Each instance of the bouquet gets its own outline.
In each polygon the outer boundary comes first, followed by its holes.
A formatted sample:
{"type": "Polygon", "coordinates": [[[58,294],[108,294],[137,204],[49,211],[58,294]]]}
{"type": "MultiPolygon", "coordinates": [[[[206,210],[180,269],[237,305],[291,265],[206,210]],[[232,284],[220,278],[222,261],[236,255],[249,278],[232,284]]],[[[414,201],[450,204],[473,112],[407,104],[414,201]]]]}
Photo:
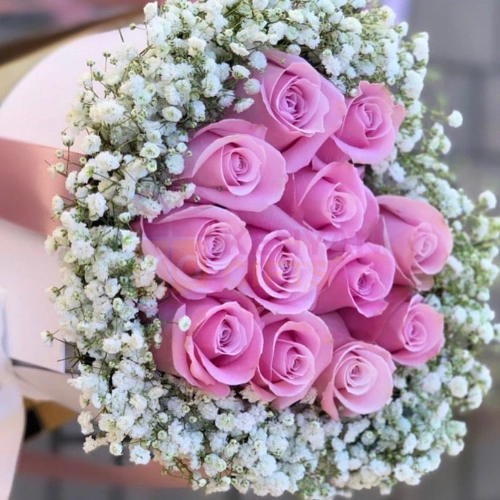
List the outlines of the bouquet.
{"type": "Polygon", "coordinates": [[[79,375],[71,381],[81,392],[81,424],[87,451],[106,445],[114,456],[127,453],[133,463],[159,462],[165,472],[185,476],[194,489],[250,491],[278,496],[287,490],[308,499],[324,499],[377,485],[385,493],[398,481],[416,485],[422,476],[438,467],[442,453],[456,454],[462,449],[466,426],[454,417],[456,411],[477,408],[492,382],[487,368],[475,358],[478,348],[499,336],[489,304],[489,288],[499,270],[492,262],[498,251],[499,221],[484,214],[497,203],[492,192],[484,192],[475,205],[452,183],[454,178],[440,156],[451,148],[442,125],[460,126],[461,113],[446,115],[427,109],[420,100],[428,59],[427,35],[407,36],[407,24],[395,25],[391,9],[368,6],[364,0],[199,0],[173,0],[162,6],[147,4],[144,25],[130,27],[143,32],[143,45],[126,43],[131,31],[122,32],[124,42],[117,54],[104,53],[102,65],[90,60],[72,109],[57,163],[49,169],[65,176],[70,198],[54,197],[53,211],[62,224],[47,240],[47,249],[61,255],[63,286],[50,291],[61,321],[60,331],[42,333],[48,344],[56,338],[73,346],[79,375]]]}

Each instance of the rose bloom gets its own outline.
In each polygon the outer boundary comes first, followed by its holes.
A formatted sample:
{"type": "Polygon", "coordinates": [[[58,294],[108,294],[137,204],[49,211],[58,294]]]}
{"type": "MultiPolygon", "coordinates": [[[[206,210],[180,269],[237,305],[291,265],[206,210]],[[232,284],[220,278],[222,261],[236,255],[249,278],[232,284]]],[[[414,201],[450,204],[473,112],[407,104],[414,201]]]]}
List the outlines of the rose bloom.
{"type": "Polygon", "coordinates": [[[159,316],[163,326],[161,347],[157,350],[153,350],[153,356],[158,369],[183,378],[191,385],[205,390],[221,398],[229,396],[230,387],[247,383],[254,375],[262,350],[263,341],[260,321],[256,308],[250,300],[238,292],[230,291],[212,295],[201,300],[191,301],[180,300],[172,296],[159,304],[159,316]],[[187,331],[183,331],[178,324],[179,320],[186,315],[190,318],[191,324],[187,331]]]}
{"type": "Polygon", "coordinates": [[[252,124],[243,120],[229,119],[211,124],[199,130],[189,142],[188,147],[193,154],[185,159],[185,169],[180,178],[193,182],[196,186],[195,192],[202,200],[237,210],[260,211],[277,202],[282,195],[287,178],[285,161],[282,155],[266,141],[266,127],[252,124]]]}
{"type": "Polygon", "coordinates": [[[192,205],[186,204],[183,208],[173,211],[150,222],[142,219],[140,223],[143,254],[158,258],[157,275],[168,283],[181,295],[190,299],[204,298],[206,294],[236,288],[247,272],[248,258],[251,246],[251,239],[243,221],[239,217],[225,209],[208,205],[192,205]]]}
{"type": "Polygon", "coordinates": [[[246,222],[252,241],[252,247],[249,257],[248,273],[238,287],[240,291],[270,311],[277,314],[296,314],[310,308],[316,298],[318,287],[327,269],[327,255],[325,245],[310,231],[304,228],[275,205],[260,213],[238,212],[246,222]]]}
{"type": "Polygon", "coordinates": [[[277,409],[283,409],[304,398],[321,372],[325,369],[332,359],[333,341],[328,328],[322,320],[308,311],[295,315],[276,315],[269,312],[262,317],[263,325],[264,348],[257,371],[251,382],[251,386],[255,393],[264,401],[273,401],[273,407],[277,409]]]}
{"type": "Polygon", "coordinates": [[[265,139],[282,153],[287,163],[287,173],[295,172],[308,164],[321,144],[341,126],[346,110],[344,97],[338,89],[315,70],[310,64],[300,57],[275,50],[267,50],[266,55],[268,63],[263,73],[254,72],[253,77],[261,82],[261,93],[251,97],[256,101],[249,109],[237,115],[254,123],[261,123],[269,129],[265,139]]]}
{"type": "Polygon", "coordinates": [[[353,339],[341,318],[336,312],[321,316],[330,330],[334,343],[334,351],[331,363],[319,377],[315,385],[321,397],[321,407],[332,419],[337,420],[341,417],[350,417],[358,415],[367,414],[380,410],[390,401],[393,390],[393,374],[396,368],[389,353],[381,347],[353,339]]]}
{"type": "Polygon", "coordinates": [[[451,254],[453,242],[451,232],[442,214],[428,203],[414,200],[400,196],[391,196],[387,195],[377,197],[380,210],[380,218],[375,230],[370,239],[374,242],[385,246],[393,253],[396,263],[396,269],[395,284],[414,286],[418,290],[430,290],[434,284],[432,276],[441,271],[451,254]]]}
{"type": "Polygon", "coordinates": [[[388,250],[381,246],[370,243],[365,243],[359,246],[347,245],[343,253],[331,253],[327,272],[313,310],[317,314],[321,314],[334,311],[346,307],[355,308],[359,313],[367,317],[371,317],[382,313],[388,304],[385,299],[392,287],[395,270],[394,259],[388,250]]]}
{"type": "Polygon", "coordinates": [[[359,85],[356,97],[347,99],[347,112],[342,125],[322,146],[316,156],[323,162],[337,161],[341,158],[349,159],[356,163],[375,164],[385,159],[391,152],[394,146],[397,133],[404,118],[404,105],[395,105],[390,91],[384,86],[380,84],[374,84],[363,81],[359,85]]]}
{"type": "Polygon", "coordinates": [[[425,363],[436,356],[444,345],[444,317],[429,305],[422,302],[423,298],[419,295],[415,295],[409,288],[396,285],[386,299],[389,305],[381,315],[370,318],[366,318],[352,309],[344,309],[340,313],[352,336],[359,340],[375,343],[391,353],[393,360],[403,365],[412,366],[417,366],[425,363]]]}
{"type": "Polygon", "coordinates": [[[345,162],[340,163],[333,163],[316,172],[309,167],[300,170],[296,173],[291,175],[283,197],[277,205],[302,224],[318,232],[328,246],[343,247],[345,243],[359,244],[366,240],[368,236],[373,230],[378,220],[378,205],[374,195],[364,184],[355,166],[345,162]]]}

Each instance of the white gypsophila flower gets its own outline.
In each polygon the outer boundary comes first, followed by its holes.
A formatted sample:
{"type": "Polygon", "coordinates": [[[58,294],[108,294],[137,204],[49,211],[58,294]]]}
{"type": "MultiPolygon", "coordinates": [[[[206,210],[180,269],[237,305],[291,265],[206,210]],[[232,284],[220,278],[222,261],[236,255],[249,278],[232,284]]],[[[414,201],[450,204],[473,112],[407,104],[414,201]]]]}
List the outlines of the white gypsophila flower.
{"type": "Polygon", "coordinates": [[[40,335],[43,343],[49,347],[52,346],[54,338],[54,335],[50,332],[46,330],[44,331],[42,331],[40,335]]]}
{"type": "Polygon", "coordinates": [[[257,79],[251,78],[244,83],[243,87],[247,95],[251,95],[258,94],[260,91],[260,83],[257,79]]]}
{"type": "Polygon", "coordinates": [[[102,144],[101,138],[97,135],[92,133],[83,138],[81,143],[81,147],[84,154],[88,155],[92,155],[99,152],[101,148],[102,144]]]}
{"type": "Polygon", "coordinates": [[[420,72],[411,70],[406,73],[406,77],[405,82],[402,88],[403,91],[407,97],[413,99],[417,99],[420,95],[423,89],[424,85],[424,75],[420,72]]]}
{"type": "Polygon", "coordinates": [[[232,67],[232,74],[233,76],[236,80],[245,79],[249,78],[250,74],[250,70],[249,70],[245,67],[240,65],[236,65],[232,67]]]}
{"type": "Polygon", "coordinates": [[[103,151],[98,154],[92,162],[88,162],[88,164],[94,166],[94,176],[97,180],[101,180],[102,177],[106,177],[109,172],[118,169],[120,165],[121,156],[112,153],[108,151],[103,151]]]}
{"type": "Polygon", "coordinates": [[[121,244],[122,248],[125,253],[134,252],[140,243],[140,239],[138,235],[134,232],[126,230],[120,230],[121,238],[121,244]]]}
{"type": "Polygon", "coordinates": [[[188,331],[191,325],[191,320],[188,316],[184,315],[178,320],[177,324],[179,328],[182,332],[184,332],[188,331]]]}
{"type": "Polygon", "coordinates": [[[261,71],[265,69],[267,65],[267,60],[263,52],[259,51],[253,51],[250,55],[248,59],[249,63],[249,65],[257,70],[261,71]]]}
{"type": "MultiPolygon", "coordinates": [[[[300,46],[296,44],[291,44],[287,47],[286,51],[287,53],[295,55],[300,55],[302,50],[300,46]]],[[[267,64],[267,61],[266,62],[267,64]]]]}
{"type": "Polygon", "coordinates": [[[241,113],[245,111],[251,107],[255,101],[251,98],[243,98],[245,99],[241,99],[235,104],[234,108],[236,112],[237,113],[241,113]]]}
{"type": "Polygon", "coordinates": [[[123,453],[123,446],[121,443],[117,442],[114,442],[109,445],[109,450],[112,455],[117,456],[121,456],[123,453]]]}
{"type": "Polygon", "coordinates": [[[89,216],[90,220],[96,220],[103,216],[107,209],[108,209],[105,197],[100,193],[94,193],[87,196],[86,200],[89,211],[89,216]]]}
{"type": "Polygon", "coordinates": [[[183,172],[184,168],[184,159],[182,154],[172,154],[167,156],[165,163],[167,167],[169,172],[173,175],[179,175],[183,172]]]}
{"type": "Polygon", "coordinates": [[[440,390],[442,382],[440,375],[438,373],[432,372],[425,377],[422,382],[422,387],[424,391],[430,393],[434,393],[440,390]]]}
{"type": "Polygon", "coordinates": [[[108,280],[107,280],[104,287],[105,293],[109,296],[107,297],[113,298],[119,291],[121,287],[119,283],[117,278],[112,278],[108,280]]]}
{"type": "Polygon", "coordinates": [[[148,143],[145,143],[140,152],[140,156],[147,159],[152,159],[157,158],[160,154],[160,148],[155,144],[150,142],[146,142],[148,143]]]}
{"type": "Polygon", "coordinates": [[[83,412],[79,414],[77,421],[81,427],[81,429],[82,433],[86,435],[94,433],[93,416],[90,412],[86,411],[83,412]]]}
{"type": "Polygon", "coordinates": [[[114,337],[108,338],[103,340],[102,348],[104,352],[111,354],[116,354],[121,351],[122,347],[121,337],[115,336],[114,337]]]}
{"type": "Polygon", "coordinates": [[[389,165],[388,172],[392,179],[397,183],[402,184],[406,177],[406,172],[402,166],[397,162],[394,162],[389,165]]]}
{"type": "Polygon", "coordinates": [[[67,253],[65,257],[71,257],[67,261],[73,257],[78,260],[85,261],[89,260],[94,254],[94,249],[91,242],[83,240],[77,240],[72,243],[71,248],[71,252],[67,253]]]}
{"type": "Polygon", "coordinates": [[[342,31],[347,31],[352,32],[356,34],[360,34],[362,31],[362,25],[359,20],[353,17],[346,17],[341,20],[339,27],[342,31]]]}
{"type": "Polygon", "coordinates": [[[192,102],[191,105],[192,114],[194,119],[198,121],[202,121],[205,120],[206,109],[205,105],[202,101],[198,100],[192,102]]]}
{"type": "Polygon", "coordinates": [[[80,182],[78,178],[78,172],[74,171],[68,173],[68,175],[66,179],[65,186],[68,191],[73,194],[75,195],[77,182],[80,182]]]}
{"type": "MultiPolygon", "coordinates": [[[[483,324],[479,327],[477,332],[479,336],[483,343],[487,345],[488,344],[492,342],[495,336],[495,334],[493,326],[489,322],[483,324]]],[[[489,299],[489,292],[487,298],[489,299]]]]}
{"type": "Polygon", "coordinates": [[[448,387],[452,395],[457,398],[463,398],[467,395],[468,387],[468,383],[466,378],[462,376],[454,376],[448,383],[448,387]]]}
{"type": "Polygon", "coordinates": [[[175,123],[179,122],[182,119],[183,115],[182,113],[177,107],[173,106],[168,106],[162,110],[162,115],[167,121],[175,123]]]}
{"type": "Polygon", "coordinates": [[[496,196],[492,191],[488,190],[486,190],[479,195],[479,199],[478,200],[480,204],[484,206],[487,210],[491,210],[497,207],[497,200],[496,196]]]}
{"type": "Polygon", "coordinates": [[[140,465],[144,465],[149,463],[151,459],[151,455],[148,450],[139,445],[132,445],[130,448],[130,460],[134,463],[140,465]]]}
{"type": "Polygon", "coordinates": [[[416,60],[423,63],[427,64],[429,60],[429,37],[428,33],[423,32],[416,35],[413,39],[414,45],[413,54],[416,60]]]}
{"type": "Polygon", "coordinates": [[[447,261],[447,265],[454,271],[455,275],[459,276],[463,273],[464,269],[464,266],[455,256],[451,255],[450,256],[447,261]]]}
{"type": "Polygon", "coordinates": [[[203,92],[206,97],[213,97],[217,95],[220,91],[222,89],[222,85],[220,79],[214,74],[208,74],[202,81],[203,92]]]}
{"type": "Polygon", "coordinates": [[[178,153],[183,154],[187,152],[188,148],[185,142],[179,142],[175,148],[178,153]]]}
{"type": "Polygon", "coordinates": [[[235,99],[235,97],[234,92],[230,91],[229,91],[222,95],[219,99],[219,104],[224,108],[226,108],[232,105],[235,99]]]}
{"type": "Polygon", "coordinates": [[[75,140],[75,136],[70,132],[65,132],[61,134],[62,142],[65,146],[69,147],[73,146],[75,140]]]}
{"type": "Polygon", "coordinates": [[[459,111],[455,110],[448,116],[448,123],[450,127],[457,128],[462,126],[463,122],[463,117],[462,115],[459,111]]]}
{"type": "Polygon", "coordinates": [[[151,2],[147,4],[146,4],[144,8],[145,20],[146,23],[150,21],[158,15],[158,3],[156,2],[151,2]]]}
{"type": "Polygon", "coordinates": [[[269,3],[269,0],[252,0],[252,8],[256,10],[262,10],[266,9],[269,3]]]}
{"type": "Polygon", "coordinates": [[[58,195],[57,195],[52,198],[52,212],[56,217],[62,214],[62,213],[64,209],[64,200],[58,195]]]}
{"type": "Polygon", "coordinates": [[[85,440],[83,447],[84,451],[87,453],[89,453],[97,448],[99,445],[98,441],[93,438],[92,436],[88,436],[85,440]]]}
{"type": "Polygon", "coordinates": [[[122,118],[125,111],[125,108],[113,99],[101,99],[96,102],[90,107],[89,114],[90,118],[96,122],[105,124],[112,125],[116,123],[122,118]]]}
{"type": "Polygon", "coordinates": [[[188,54],[192,57],[202,54],[205,50],[207,43],[204,39],[196,37],[190,37],[188,40],[188,44],[189,48],[188,50],[188,54]]]}

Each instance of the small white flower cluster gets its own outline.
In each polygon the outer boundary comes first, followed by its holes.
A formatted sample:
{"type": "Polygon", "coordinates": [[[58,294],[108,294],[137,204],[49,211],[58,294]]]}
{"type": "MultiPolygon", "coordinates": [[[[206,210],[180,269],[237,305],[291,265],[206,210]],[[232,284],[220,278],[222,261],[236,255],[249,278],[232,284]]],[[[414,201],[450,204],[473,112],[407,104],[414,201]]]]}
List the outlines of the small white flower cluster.
{"type": "MultiPolygon", "coordinates": [[[[394,14],[388,8],[365,9],[367,0],[199,0],[171,0],[160,8],[155,2],[145,7],[146,45],[143,51],[125,43],[116,55],[105,54],[107,70],[101,72],[91,60],[88,73],[80,80],[80,92],[69,114],[70,126],[63,139],[68,147],[81,132],[84,158],[73,166],[61,151],[51,171],[64,174],[72,202],[55,197],[52,210],[62,223],[46,241],[47,250],[61,254],[63,286],[49,291],[60,317],[59,338],[73,345],[79,361],[79,376],[71,383],[81,391],[81,404],[101,409],[96,421],[87,410],[79,416],[87,452],[106,444],[113,456],[129,451],[131,461],[142,465],[154,458],[168,471],[186,473],[194,489],[203,487],[208,492],[235,489],[279,496],[287,490],[315,500],[376,486],[386,493],[398,482],[417,484],[422,476],[438,467],[442,453],[456,454],[463,447],[464,424],[453,420],[452,409],[478,408],[491,383],[488,370],[474,358],[478,347],[500,338],[500,327],[491,325],[494,316],[488,305],[489,290],[499,268],[494,264],[500,232],[500,221],[485,214],[497,204],[493,193],[483,192],[476,206],[450,183],[449,169],[439,158],[451,148],[441,123],[424,128],[426,110],[420,101],[428,58],[428,37],[421,33],[406,41],[407,25],[394,26],[394,14]],[[155,275],[156,261],[141,254],[136,222],[140,216],[150,220],[181,205],[194,194],[195,185],[181,183],[190,132],[206,122],[217,121],[225,107],[240,113],[251,106],[261,86],[251,73],[266,69],[265,49],[271,47],[303,56],[347,95],[363,80],[394,87],[396,99],[405,105],[406,115],[393,152],[385,161],[366,170],[365,181],[375,193],[395,193],[429,201],[445,216],[454,234],[454,250],[444,271],[436,277],[436,287],[424,298],[446,317],[446,345],[438,357],[420,368],[397,368],[394,399],[378,413],[336,423],[314,406],[299,403],[279,413],[253,398],[251,391],[232,392],[228,398],[218,399],[193,388],[178,378],[158,374],[150,350],[161,343],[161,322],[156,318],[158,302],[168,291],[155,275]]],[[[441,120],[454,127],[462,125],[461,114],[454,112],[441,120]]],[[[185,315],[178,322],[180,330],[188,331],[191,319],[185,315]]],[[[43,332],[44,342],[52,343],[55,333],[43,332]]],[[[310,393],[307,403],[315,402],[316,393],[310,393]]]]}

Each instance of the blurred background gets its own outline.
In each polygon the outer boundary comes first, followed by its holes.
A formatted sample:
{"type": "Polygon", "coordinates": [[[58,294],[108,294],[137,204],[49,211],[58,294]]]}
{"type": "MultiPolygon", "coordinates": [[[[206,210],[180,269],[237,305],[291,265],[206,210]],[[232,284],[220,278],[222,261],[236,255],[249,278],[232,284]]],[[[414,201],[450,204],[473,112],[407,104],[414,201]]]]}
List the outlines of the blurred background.
{"type": "MultiPolygon", "coordinates": [[[[427,103],[440,102],[448,112],[458,108],[464,115],[464,127],[448,130],[453,143],[451,162],[461,184],[474,199],[483,189],[491,189],[500,196],[500,61],[500,0],[388,0],[410,24],[411,31],[428,31],[430,35],[431,69],[427,84],[427,103]]],[[[464,453],[457,457],[445,457],[439,470],[425,478],[419,487],[397,487],[387,500],[500,500],[500,375],[499,350],[492,347],[483,354],[493,373],[496,384],[480,410],[463,416],[469,429],[464,453]]],[[[35,48],[106,20],[110,26],[126,25],[141,8],[143,0],[0,0],[0,63],[15,59],[35,48]]],[[[164,498],[184,500],[201,498],[205,495],[188,491],[129,488],[125,490],[104,485],[87,485],[56,481],[18,473],[11,500],[159,500],[164,498]]],[[[100,450],[86,458],[81,448],[82,440],[77,424],[71,422],[57,430],[29,440],[26,446],[34,450],[45,450],[69,457],[110,463],[111,459],[106,450],[100,450]]],[[[354,494],[354,500],[373,500],[381,496],[376,491],[354,494]]],[[[224,495],[212,496],[213,500],[235,500],[241,497],[235,491],[224,495]]],[[[495,310],[500,311],[500,286],[492,295],[495,310]]],[[[21,74],[17,65],[9,75],[14,82],[21,74]]],[[[7,91],[5,78],[0,84],[0,96],[7,91]]]]}

